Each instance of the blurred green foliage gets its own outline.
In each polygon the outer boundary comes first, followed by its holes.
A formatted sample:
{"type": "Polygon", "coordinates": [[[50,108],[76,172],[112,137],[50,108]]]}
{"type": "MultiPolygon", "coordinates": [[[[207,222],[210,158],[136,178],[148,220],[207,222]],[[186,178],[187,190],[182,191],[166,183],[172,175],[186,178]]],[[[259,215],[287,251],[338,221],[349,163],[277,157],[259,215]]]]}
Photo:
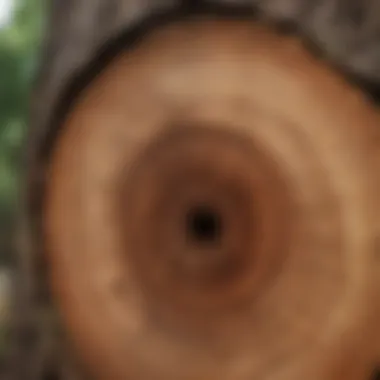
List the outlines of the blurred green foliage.
{"type": "Polygon", "coordinates": [[[36,66],[43,23],[43,0],[13,0],[14,6],[13,16],[9,24],[1,27],[0,32],[0,264],[6,264],[10,258],[13,244],[12,233],[15,216],[15,209],[17,205],[18,183],[22,154],[21,150],[26,129],[29,92],[36,66]]]}

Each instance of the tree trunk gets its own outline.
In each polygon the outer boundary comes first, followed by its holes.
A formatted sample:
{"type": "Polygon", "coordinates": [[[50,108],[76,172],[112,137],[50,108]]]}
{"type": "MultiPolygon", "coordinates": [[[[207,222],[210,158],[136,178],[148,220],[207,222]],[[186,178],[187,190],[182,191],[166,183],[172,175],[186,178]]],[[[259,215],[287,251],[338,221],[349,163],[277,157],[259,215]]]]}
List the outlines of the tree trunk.
{"type": "MultiPolygon", "coordinates": [[[[56,293],[51,294],[52,282],[44,253],[43,204],[45,200],[45,188],[48,181],[47,166],[51,164],[50,148],[58,138],[52,131],[60,124],[73,105],[71,100],[83,86],[85,77],[88,85],[97,77],[87,75],[92,69],[92,62],[103,56],[111,43],[118,45],[112,51],[120,49],[119,35],[135,29],[153,14],[160,13],[184,14],[190,12],[223,14],[225,19],[228,12],[238,14],[247,13],[243,18],[252,17],[252,24],[259,21],[271,30],[278,29],[282,32],[284,23],[292,25],[292,34],[317,46],[319,58],[325,59],[321,66],[327,66],[332,63],[338,67],[337,77],[344,76],[345,80],[363,83],[362,91],[377,98],[380,80],[379,57],[371,37],[380,27],[380,22],[371,18],[376,12],[377,2],[352,1],[342,9],[337,1],[330,2],[299,0],[279,1],[269,0],[264,2],[231,0],[209,1],[207,7],[203,1],[158,0],[53,0],[50,6],[45,41],[43,45],[39,73],[31,99],[29,130],[25,153],[26,167],[20,219],[19,250],[16,265],[13,345],[7,369],[7,378],[17,380],[29,379],[34,380],[44,379],[81,380],[85,378],[82,370],[77,369],[75,356],[67,346],[65,336],[60,326],[66,324],[54,308],[56,293]],[[364,14],[362,23],[348,25],[353,16],[348,10],[364,14]],[[358,42],[365,38],[369,41],[361,49],[354,49],[358,42]]],[[[365,140],[368,136],[377,134],[373,127],[377,120],[375,113],[366,101],[356,100],[356,91],[352,90],[354,100],[344,94],[343,88],[351,94],[351,86],[338,84],[336,94],[343,97],[343,102],[354,107],[359,103],[358,112],[363,114],[364,123],[369,132],[358,135],[358,139],[365,140]]],[[[344,142],[340,146],[348,149],[341,154],[351,154],[349,148],[352,141],[341,137],[344,142]]],[[[360,175],[354,170],[352,187],[360,192],[359,187],[355,187],[360,175]]],[[[352,149],[361,160],[362,145],[352,149]]],[[[312,69],[310,73],[318,75],[325,69],[312,69]]],[[[372,204],[376,198],[371,192],[367,204],[372,204]]],[[[339,373],[334,380],[349,379],[339,373]]],[[[133,37],[123,38],[124,43],[131,42],[133,37]]],[[[267,37],[268,44],[272,43],[272,37],[267,37]]],[[[372,161],[366,157],[362,163],[372,161]]],[[[336,89],[333,83],[328,89],[336,89]]],[[[337,360],[348,361],[346,357],[337,360]]],[[[120,73],[129,76],[120,69],[120,73]]],[[[100,87],[103,93],[108,91],[100,87]]],[[[196,28],[191,33],[198,33],[196,28]]]]}

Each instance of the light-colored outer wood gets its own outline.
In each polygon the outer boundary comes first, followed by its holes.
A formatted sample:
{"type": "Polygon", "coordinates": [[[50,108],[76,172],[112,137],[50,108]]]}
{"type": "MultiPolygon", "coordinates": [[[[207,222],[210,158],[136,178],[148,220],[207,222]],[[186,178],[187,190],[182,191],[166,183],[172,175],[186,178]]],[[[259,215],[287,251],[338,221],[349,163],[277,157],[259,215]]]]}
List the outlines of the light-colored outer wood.
{"type": "MultiPolygon", "coordinates": [[[[375,357],[373,337],[376,319],[377,224],[378,188],[374,156],[377,142],[374,138],[379,120],[374,108],[336,74],[310,56],[296,40],[279,37],[264,29],[245,22],[198,21],[175,24],[146,37],[134,51],[120,55],[84,92],[65,124],[52,159],[47,184],[44,223],[51,283],[64,321],[78,352],[96,379],[142,379],[295,380],[299,379],[332,380],[367,379],[375,357]],[[222,288],[201,284],[199,293],[183,279],[157,275],[154,268],[167,272],[166,251],[143,250],[161,231],[164,248],[178,243],[180,232],[169,214],[157,214],[158,221],[150,223],[147,215],[172,168],[178,177],[188,163],[213,168],[216,180],[197,179],[201,191],[226,201],[223,185],[212,187],[226,178],[256,192],[247,196],[246,211],[253,216],[249,205],[256,203],[252,236],[261,228],[259,238],[236,251],[238,256],[256,255],[255,265],[248,265],[249,277],[241,273],[236,283],[225,282],[222,288]],[[132,178],[137,188],[128,203],[130,214],[123,216],[124,198],[119,196],[123,178],[132,178]],[[139,156],[158,138],[164,141],[155,158],[139,156]],[[234,137],[216,142],[225,132],[237,136],[258,148],[247,153],[245,143],[234,143],[234,137]],[[123,239],[131,230],[136,234],[135,250],[123,239]],[[187,132],[183,152],[175,147],[187,132]],[[206,128],[204,143],[197,133],[198,128],[206,128]],[[170,137],[170,125],[179,136],[170,137]],[[145,260],[150,258],[156,267],[152,267],[145,260]],[[278,263],[278,271],[269,270],[278,263]]],[[[176,197],[166,203],[176,208],[176,197]]],[[[235,243],[239,235],[235,231],[231,236],[235,243]]],[[[238,215],[232,222],[240,224],[238,215]]]]}

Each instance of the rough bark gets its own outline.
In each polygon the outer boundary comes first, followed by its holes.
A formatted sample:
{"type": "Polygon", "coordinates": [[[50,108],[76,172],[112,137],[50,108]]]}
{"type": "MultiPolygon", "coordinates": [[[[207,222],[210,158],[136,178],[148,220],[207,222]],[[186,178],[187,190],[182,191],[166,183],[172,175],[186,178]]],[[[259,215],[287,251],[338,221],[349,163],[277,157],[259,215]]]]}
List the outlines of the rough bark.
{"type": "MultiPolygon", "coordinates": [[[[45,176],[45,166],[44,157],[40,152],[58,104],[66,87],[91,60],[102,46],[123,30],[137,24],[151,13],[177,8],[182,2],[178,0],[51,0],[45,40],[42,49],[40,68],[31,100],[29,131],[25,152],[26,169],[20,219],[19,255],[16,259],[14,337],[8,372],[9,379],[21,380],[54,379],[77,379],[78,373],[70,368],[73,361],[66,352],[57,333],[59,323],[52,311],[45,280],[38,227],[39,192],[45,176]]],[[[327,59],[353,74],[357,78],[363,78],[372,85],[380,82],[379,13],[379,2],[368,0],[337,1],[325,0],[217,0],[209,2],[258,8],[269,19],[274,19],[276,23],[290,23],[315,44],[327,59]]]]}

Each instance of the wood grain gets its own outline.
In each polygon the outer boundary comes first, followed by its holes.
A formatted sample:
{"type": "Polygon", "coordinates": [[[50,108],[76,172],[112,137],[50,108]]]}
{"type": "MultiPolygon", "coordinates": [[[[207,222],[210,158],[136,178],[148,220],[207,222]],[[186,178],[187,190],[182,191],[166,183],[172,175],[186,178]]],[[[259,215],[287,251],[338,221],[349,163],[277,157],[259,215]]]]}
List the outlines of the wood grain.
{"type": "Polygon", "coordinates": [[[360,91],[352,88],[343,77],[307,53],[298,39],[284,37],[249,22],[212,19],[170,24],[146,36],[132,51],[120,54],[81,95],[65,123],[50,164],[44,207],[44,226],[50,279],[62,318],[77,351],[95,379],[265,379],[366,380],[377,355],[372,338],[377,317],[375,308],[377,262],[373,253],[377,236],[378,183],[372,179],[376,170],[373,137],[379,121],[377,111],[360,91]],[[220,243],[205,247],[188,243],[182,217],[200,202],[216,209],[226,227],[220,243]]]}

